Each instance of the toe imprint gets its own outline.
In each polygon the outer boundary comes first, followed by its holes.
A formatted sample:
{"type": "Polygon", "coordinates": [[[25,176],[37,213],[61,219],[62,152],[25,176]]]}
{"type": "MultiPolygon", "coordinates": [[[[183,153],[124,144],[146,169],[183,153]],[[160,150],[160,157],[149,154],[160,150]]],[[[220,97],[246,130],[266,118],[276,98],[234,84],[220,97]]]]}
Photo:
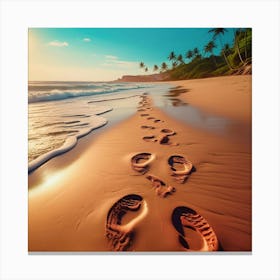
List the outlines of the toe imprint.
{"type": "Polygon", "coordinates": [[[173,225],[179,234],[178,238],[181,245],[185,248],[190,251],[217,251],[219,246],[217,237],[213,229],[203,217],[191,208],[182,206],[175,208],[172,214],[172,221],[173,225]],[[184,229],[188,228],[197,233],[196,235],[190,234],[192,236],[187,236],[184,229]],[[195,244],[199,236],[202,240],[200,247],[195,244]]]}

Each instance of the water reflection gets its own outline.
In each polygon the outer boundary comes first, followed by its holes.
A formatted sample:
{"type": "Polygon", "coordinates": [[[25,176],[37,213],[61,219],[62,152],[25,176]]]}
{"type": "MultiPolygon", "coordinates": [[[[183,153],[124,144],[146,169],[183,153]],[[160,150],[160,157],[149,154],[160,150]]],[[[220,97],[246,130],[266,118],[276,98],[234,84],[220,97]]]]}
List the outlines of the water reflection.
{"type": "Polygon", "coordinates": [[[179,106],[185,106],[189,104],[184,102],[180,99],[176,98],[169,98],[168,100],[172,102],[172,106],[178,107],[179,106]]]}
{"type": "Polygon", "coordinates": [[[221,135],[239,138],[250,136],[251,130],[245,125],[238,122],[225,117],[215,115],[204,111],[187,103],[180,99],[180,95],[191,91],[188,89],[183,89],[181,86],[170,88],[167,94],[161,95],[157,94],[152,97],[154,97],[155,105],[159,107],[168,114],[174,118],[194,127],[201,129],[221,135]]]}

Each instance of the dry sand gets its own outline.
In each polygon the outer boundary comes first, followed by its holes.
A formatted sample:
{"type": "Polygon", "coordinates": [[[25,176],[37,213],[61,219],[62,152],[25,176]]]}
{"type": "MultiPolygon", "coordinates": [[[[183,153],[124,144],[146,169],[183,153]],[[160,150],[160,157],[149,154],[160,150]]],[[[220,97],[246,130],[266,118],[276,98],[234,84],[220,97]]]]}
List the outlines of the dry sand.
{"type": "MultiPolygon", "coordinates": [[[[223,137],[188,126],[173,119],[155,107],[149,96],[143,96],[138,112],[134,116],[98,135],[86,147],[78,148],[50,161],[29,176],[29,251],[106,251],[110,250],[147,251],[186,251],[193,250],[210,251],[214,250],[235,251],[251,251],[251,137],[244,139],[236,139],[229,137],[223,137]]],[[[189,92],[182,93],[181,88],[177,88],[177,97],[209,111],[239,120],[241,128],[251,130],[251,76],[239,76],[174,82],[174,86],[184,86],[189,92]]]]}

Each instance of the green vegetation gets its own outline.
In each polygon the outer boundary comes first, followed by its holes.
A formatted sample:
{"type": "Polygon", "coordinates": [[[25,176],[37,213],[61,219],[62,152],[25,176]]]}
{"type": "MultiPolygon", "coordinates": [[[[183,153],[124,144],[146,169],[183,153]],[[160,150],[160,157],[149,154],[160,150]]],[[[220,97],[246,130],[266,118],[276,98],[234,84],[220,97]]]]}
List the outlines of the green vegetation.
{"type": "MultiPolygon", "coordinates": [[[[232,45],[227,44],[223,44],[223,36],[228,30],[224,28],[214,28],[208,31],[213,35],[212,40],[204,46],[203,50],[199,50],[197,47],[192,50],[187,50],[185,54],[185,62],[182,54],[177,55],[172,50],[167,58],[169,59],[170,66],[164,61],[159,68],[156,64],[152,70],[168,73],[169,79],[173,80],[184,79],[190,79],[211,77],[236,74],[236,75],[245,73],[247,74],[251,74],[252,55],[252,30],[249,28],[242,28],[236,29],[233,35],[233,40],[232,45]],[[221,49],[220,55],[214,55],[213,51],[218,45],[221,49]]],[[[146,70],[147,68],[143,62],[141,62],[140,67],[146,70]]]]}

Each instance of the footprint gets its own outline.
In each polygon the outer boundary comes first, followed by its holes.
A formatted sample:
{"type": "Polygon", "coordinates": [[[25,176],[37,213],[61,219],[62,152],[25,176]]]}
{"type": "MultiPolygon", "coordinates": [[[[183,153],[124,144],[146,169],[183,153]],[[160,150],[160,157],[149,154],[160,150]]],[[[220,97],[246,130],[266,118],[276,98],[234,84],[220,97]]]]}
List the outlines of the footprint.
{"type": "Polygon", "coordinates": [[[174,176],[175,180],[183,184],[190,174],[194,169],[193,165],[189,160],[185,159],[185,157],[178,155],[173,155],[169,157],[168,162],[169,165],[172,171],[172,176],[174,176]]]}
{"type": "Polygon", "coordinates": [[[109,242],[110,249],[114,251],[124,251],[128,250],[132,243],[134,235],[134,229],[136,224],[145,217],[148,211],[147,205],[141,196],[134,194],[129,194],[120,199],[113,205],[109,211],[107,216],[106,229],[106,236],[109,242]],[[125,214],[130,211],[138,211],[142,208],[139,214],[135,217],[125,224],[122,224],[122,219],[125,214]]]}
{"type": "Polygon", "coordinates": [[[147,113],[143,113],[145,114],[140,114],[140,116],[144,117],[145,116],[149,116],[149,114],[147,113]]]}
{"type": "Polygon", "coordinates": [[[153,126],[142,125],[141,128],[144,129],[155,129],[155,127],[153,126]]]}
{"type": "Polygon", "coordinates": [[[156,123],[161,122],[165,122],[159,119],[157,119],[153,121],[156,123]]]}
{"type": "Polygon", "coordinates": [[[176,132],[170,129],[163,129],[162,128],[161,133],[167,134],[165,135],[171,136],[176,134],[176,132]]]}
{"type": "Polygon", "coordinates": [[[133,169],[138,172],[144,174],[148,171],[150,163],[155,159],[155,154],[147,153],[139,153],[135,155],[131,158],[131,163],[132,169],[133,169]]]}
{"type": "Polygon", "coordinates": [[[155,119],[155,117],[148,117],[147,120],[151,120],[155,119]]]}
{"type": "Polygon", "coordinates": [[[165,145],[176,146],[180,145],[178,143],[174,143],[170,142],[170,139],[168,135],[163,135],[163,134],[157,137],[159,138],[157,139],[160,144],[165,145]]]}
{"type": "Polygon", "coordinates": [[[159,140],[155,137],[157,136],[152,135],[150,136],[144,136],[142,139],[147,142],[156,142],[159,140]]]}
{"type": "Polygon", "coordinates": [[[166,183],[162,181],[162,180],[157,177],[153,175],[150,174],[146,176],[147,179],[151,181],[152,185],[155,189],[158,196],[163,197],[165,197],[172,194],[172,193],[176,191],[177,190],[173,187],[169,185],[166,185],[166,183]]]}
{"type": "Polygon", "coordinates": [[[148,101],[144,100],[140,103],[143,107],[143,105],[148,105],[150,103],[148,101]]]}
{"type": "Polygon", "coordinates": [[[188,251],[218,251],[219,243],[216,235],[213,229],[203,217],[191,208],[181,206],[175,208],[172,214],[172,221],[173,225],[179,234],[178,239],[182,246],[188,251]]]}

